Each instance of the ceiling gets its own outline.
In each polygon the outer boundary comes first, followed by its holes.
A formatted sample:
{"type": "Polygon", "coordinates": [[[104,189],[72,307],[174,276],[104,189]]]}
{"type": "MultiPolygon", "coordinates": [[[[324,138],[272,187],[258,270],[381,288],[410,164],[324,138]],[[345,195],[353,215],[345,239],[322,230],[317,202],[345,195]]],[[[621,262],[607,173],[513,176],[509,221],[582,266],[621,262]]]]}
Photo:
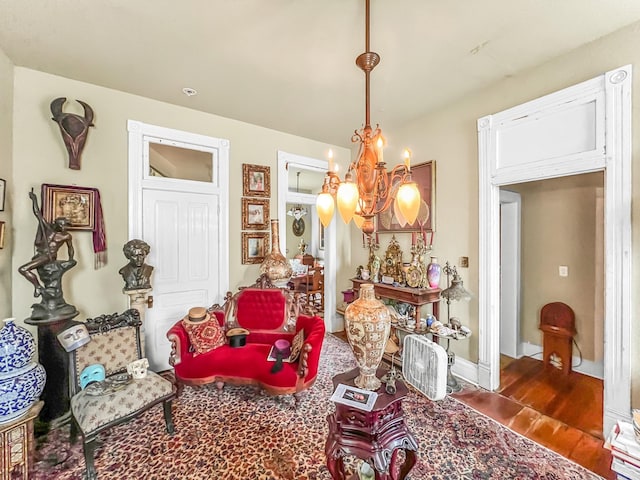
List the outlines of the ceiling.
{"type": "MultiPolygon", "coordinates": [[[[183,106],[349,148],[352,133],[364,123],[364,75],[355,65],[355,57],[364,51],[364,0],[112,0],[94,3],[84,0],[1,0],[0,5],[0,47],[14,64],[183,106]],[[183,87],[195,88],[199,94],[188,98],[182,92],[183,87]]],[[[371,49],[381,55],[381,62],[371,75],[371,122],[385,128],[401,125],[467,93],[541,63],[640,19],[639,0],[371,0],[371,49]]],[[[73,92],[60,92],[61,96],[73,97],[73,92]]]]}

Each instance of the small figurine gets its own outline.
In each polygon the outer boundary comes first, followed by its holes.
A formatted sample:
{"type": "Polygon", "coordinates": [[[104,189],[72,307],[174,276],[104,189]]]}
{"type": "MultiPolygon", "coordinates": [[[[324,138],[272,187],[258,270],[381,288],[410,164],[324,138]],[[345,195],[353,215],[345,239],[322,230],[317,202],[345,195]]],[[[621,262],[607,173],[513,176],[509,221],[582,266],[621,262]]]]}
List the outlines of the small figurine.
{"type": "Polygon", "coordinates": [[[150,278],[154,267],[144,263],[146,257],[150,251],[150,246],[142,240],[134,239],[127,242],[123,248],[124,255],[129,259],[129,263],[121,268],[119,272],[122,276],[125,282],[125,286],[124,290],[151,289],[150,278]]]}

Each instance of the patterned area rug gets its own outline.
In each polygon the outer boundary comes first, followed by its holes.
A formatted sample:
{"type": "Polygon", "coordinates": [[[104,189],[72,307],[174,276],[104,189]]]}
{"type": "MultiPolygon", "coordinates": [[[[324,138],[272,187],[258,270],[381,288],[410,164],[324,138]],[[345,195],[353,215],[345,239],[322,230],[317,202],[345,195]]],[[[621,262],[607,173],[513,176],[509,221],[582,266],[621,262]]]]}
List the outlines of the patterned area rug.
{"type": "MultiPolygon", "coordinates": [[[[328,334],[324,343],[319,376],[313,388],[306,392],[298,408],[294,410],[293,397],[275,398],[263,395],[249,387],[226,387],[220,392],[215,387],[185,388],[173,408],[176,433],[172,437],[165,433],[161,406],[155,407],[130,423],[114,428],[99,437],[96,455],[96,468],[100,479],[159,479],[316,480],[332,479],[325,464],[324,445],[328,431],[326,417],[334,408],[329,399],[333,391],[331,377],[356,367],[348,344],[328,334]]],[[[580,480],[601,478],[582,467],[521,436],[449,397],[439,402],[432,402],[417,392],[411,392],[403,402],[407,423],[420,444],[417,464],[410,473],[410,479],[509,479],[580,480]]],[[[69,426],[52,431],[38,442],[34,479],[83,479],[84,463],[80,439],[74,446],[69,444],[69,426]]],[[[357,467],[358,460],[350,459],[345,464],[352,473],[357,467]]]]}

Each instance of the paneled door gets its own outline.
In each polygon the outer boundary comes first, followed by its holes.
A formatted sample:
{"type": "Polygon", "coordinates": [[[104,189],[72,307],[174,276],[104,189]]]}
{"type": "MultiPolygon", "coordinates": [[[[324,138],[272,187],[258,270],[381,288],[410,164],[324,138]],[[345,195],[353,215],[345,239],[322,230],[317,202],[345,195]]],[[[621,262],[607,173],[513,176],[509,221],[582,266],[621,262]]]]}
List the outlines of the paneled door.
{"type": "Polygon", "coordinates": [[[147,310],[145,322],[145,333],[146,353],[152,370],[159,371],[170,369],[169,363],[170,345],[165,333],[194,306],[208,307],[215,302],[220,290],[220,280],[216,262],[218,249],[219,227],[218,211],[219,197],[211,194],[149,189],[143,189],[143,238],[152,247],[146,263],[155,266],[153,278],[153,307],[147,310]]]}

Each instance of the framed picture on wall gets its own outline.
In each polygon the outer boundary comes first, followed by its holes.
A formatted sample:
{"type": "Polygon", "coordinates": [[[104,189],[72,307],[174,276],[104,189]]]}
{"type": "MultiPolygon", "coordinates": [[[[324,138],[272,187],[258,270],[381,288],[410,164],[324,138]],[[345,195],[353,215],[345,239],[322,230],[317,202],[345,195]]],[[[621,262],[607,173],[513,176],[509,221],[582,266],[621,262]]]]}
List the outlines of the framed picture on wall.
{"type": "Polygon", "coordinates": [[[5,238],[5,223],[4,221],[0,221],[0,249],[2,249],[4,248],[5,238]]]}
{"type": "Polygon", "coordinates": [[[88,189],[80,187],[43,184],[42,187],[43,216],[49,223],[60,217],[65,217],[70,221],[69,230],[94,230],[95,208],[95,191],[92,189],[88,189]]]}
{"type": "Polygon", "coordinates": [[[270,167],[266,166],[246,164],[243,164],[243,195],[250,197],[270,197],[270,167]]]}
{"type": "Polygon", "coordinates": [[[260,199],[242,198],[242,229],[251,230],[265,230],[269,228],[270,218],[270,211],[269,209],[270,199],[260,199]]]}
{"type": "Polygon", "coordinates": [[[393,204],[384,212],[377,215],[376,221],[377,231],[381,233],[388,232],[435,232],[435,160],[419,164],[411,167],[412,180],[417,183],[421,197],[421,205],[417,219],[413,224],[401,225],[394,213],[393,204]]]}
{"type": "Polygon", "coordinates": [[[261,264],[264,260],[265,256],[269,250],[269,232],[242,232],[242,264],[261,264]]]}

